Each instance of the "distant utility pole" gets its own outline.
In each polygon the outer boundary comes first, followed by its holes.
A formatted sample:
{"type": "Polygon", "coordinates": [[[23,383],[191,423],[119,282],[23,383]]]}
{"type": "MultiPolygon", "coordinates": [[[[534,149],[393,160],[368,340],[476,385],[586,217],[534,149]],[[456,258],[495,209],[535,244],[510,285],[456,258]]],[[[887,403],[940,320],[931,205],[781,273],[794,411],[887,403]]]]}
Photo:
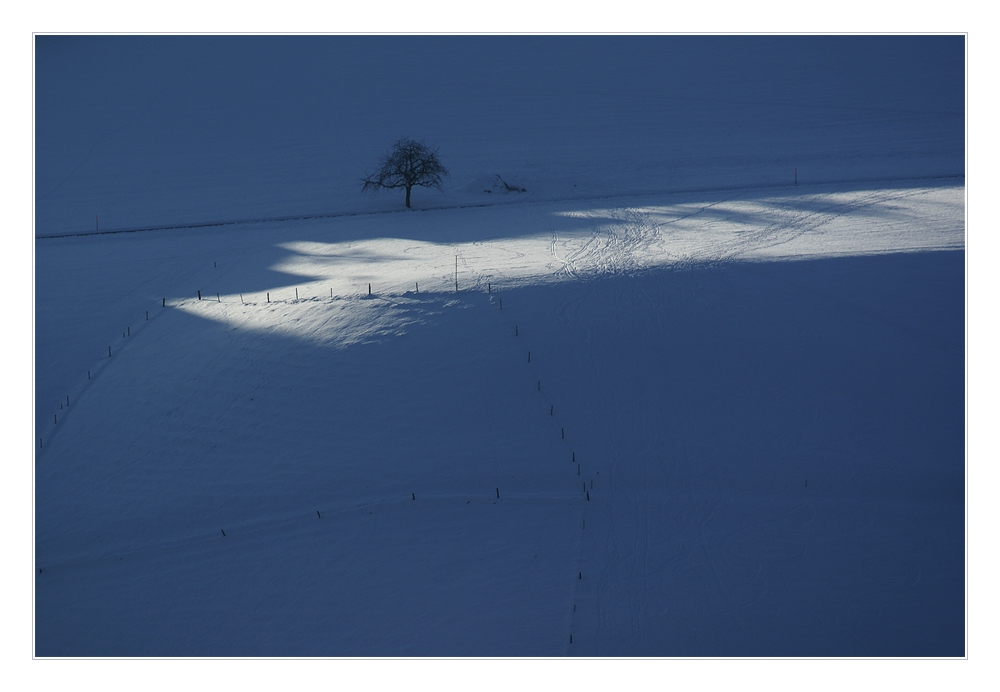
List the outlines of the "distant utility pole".
{"type": "Polygon", "coordinates": [[[455,261],[455,288],[456,294],[458,291],[458,282],[457,278],[458,264],[458,257],[456,254],[455,261]]]}

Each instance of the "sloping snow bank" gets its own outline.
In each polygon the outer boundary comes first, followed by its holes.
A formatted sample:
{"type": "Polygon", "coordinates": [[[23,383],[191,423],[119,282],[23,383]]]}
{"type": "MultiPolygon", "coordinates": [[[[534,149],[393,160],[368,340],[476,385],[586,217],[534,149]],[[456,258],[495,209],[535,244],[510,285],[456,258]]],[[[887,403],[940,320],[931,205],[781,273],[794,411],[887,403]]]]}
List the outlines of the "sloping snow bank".
{"type": "Polygon", "coordinates": [[[38,241],[36,528],[36,654],[46,655],[962,655],[963,642],[963,190],[940,188],[811,191],[775,196],[630,198],[627,205],[527,205],[250,226],[220,233],[192,231],[38,241]]]}

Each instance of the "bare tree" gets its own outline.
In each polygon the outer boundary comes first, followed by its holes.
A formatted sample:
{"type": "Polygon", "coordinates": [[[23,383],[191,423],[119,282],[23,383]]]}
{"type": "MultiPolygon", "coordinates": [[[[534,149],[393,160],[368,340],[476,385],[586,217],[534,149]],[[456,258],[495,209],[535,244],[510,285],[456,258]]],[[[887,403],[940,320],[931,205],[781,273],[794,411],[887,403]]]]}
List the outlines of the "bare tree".
{"type": "Polygon", "coordinates": [[[404,137],[398,140],[389,152],[382,157],[378,172],[361,179],[363,192],[375,192],[381,189],[406,188],[406,207],[410,208],[411,189],[416,186],[441,188],[441,178],[450,175],[437,157],[437,151],[429,148],[422,142],[417,142],[404,137]]]}

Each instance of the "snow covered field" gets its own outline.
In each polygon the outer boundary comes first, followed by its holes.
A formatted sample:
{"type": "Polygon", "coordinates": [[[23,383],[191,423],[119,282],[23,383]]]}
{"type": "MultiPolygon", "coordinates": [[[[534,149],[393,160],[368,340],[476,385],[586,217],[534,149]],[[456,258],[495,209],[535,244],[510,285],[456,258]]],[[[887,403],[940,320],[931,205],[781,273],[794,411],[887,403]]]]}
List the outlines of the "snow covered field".
{"type": "Polygon", "coordinates": [[[423,40],[411,68],[363,57],[385,53],[389,39],[197,42],[119,41],[49,37],[38,42],[35,425],[35,651],[37,656],[962,656],[965,652],[964,284],[965,212],[961,39],[659,39],[616,50],[613,42],[423,40]],[[405,124],[439,147],[453,175],[443,192],[419,190],[411,213],[397,196],[359,198],[356,178],[405,124]],[[527,193],[483,192],[498,171],[527,193]],[[103,230],[166,227],[162,230],[90,235],[96,213],[103,230]],[[70,119],[59,106],[84,98],[70,119]],[[393,95],[406,107],[378,109],[393,95]],[[218,60],[235,51],[239,69],[218,60]],[[699,66],[677,74],[663,64],[699,66]]]}

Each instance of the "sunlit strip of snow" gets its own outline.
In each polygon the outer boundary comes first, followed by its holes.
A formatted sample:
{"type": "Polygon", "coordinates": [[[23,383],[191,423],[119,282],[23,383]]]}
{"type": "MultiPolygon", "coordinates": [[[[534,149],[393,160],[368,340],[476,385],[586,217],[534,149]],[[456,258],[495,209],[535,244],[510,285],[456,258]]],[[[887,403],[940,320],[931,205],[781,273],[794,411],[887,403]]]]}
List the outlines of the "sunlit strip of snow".
{"type": "MultiPolygon", "coordinates": [[[[215,301],[185,299],[176,303],[182,310],[238,328],[290,335],[333,346],[345,346],[403,333],[407,327],[446,305],[447,294],[470,289],[491,293],[505,287],[585,279],[662,268],[681,268],[728,261],[786,261],[836,256],[857,256],[965,247],[964,187],[936,187],[811,193],[707,202],[620,206],[551,212],[562,220],[559,229],[510,237],[480,235],[481,240],[452,243],[381,237],[340,242],[294,241],[277,245],[290,255],[269,268],[282,275],[303,277],[300,283],[247,294],[219,296],[215,301]]],[[[525,221],[540,226],[537,215],[525,221]]],[[[460,223],[446,216],[443,223],[460,223]]]]}
{"type": "Polygon", "coordinates": [[[628,208],[608,208],[563,214],[603,224],[599,231],[581,247],[567,241],[561,256],[578,268],[642,268],[735,260],[796,260],[836,256],[861,256],[887,253],[962,248],[964,244],[964,187],[889,189],[726,200],[707,204],[682,204],[628,208]]]}
{"type": "MultiPolygon", "coordinates": [[[[190,313],[211,320],[225,323],[235,329],[255,330],[265,334],[295,336],[313,343],[338,348],[358,344],[380,341],[389,336],[402,336],[410,325],[423,323],[426,317],[459,304],[458,300],[420,299],[399,296],[375,297],[371,300],[337,297],[324,299],[315,297],[265,302],[247,300],[241,304],[239,296],[224,296],[220,305],[213,296],[212,300],[187,301],[177,306],[190,313]]],[[[286,296],[295,290],[286,288],[282,290],[286,296]]]]}

